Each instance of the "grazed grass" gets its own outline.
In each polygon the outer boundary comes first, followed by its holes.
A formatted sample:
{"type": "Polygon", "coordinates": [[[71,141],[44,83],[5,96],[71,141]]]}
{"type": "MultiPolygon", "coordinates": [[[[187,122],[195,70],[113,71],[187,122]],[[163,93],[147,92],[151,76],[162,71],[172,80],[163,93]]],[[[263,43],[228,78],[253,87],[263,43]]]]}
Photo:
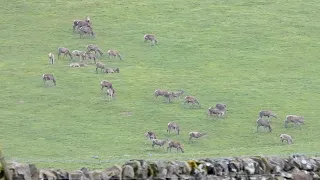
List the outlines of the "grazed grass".
{"type": "Polygon", "coordinates": [[[298,0],[240,1],[231,0],[225,1],[140,1],[83,1],[79,0],[59,1],[6,1],[0,12],[2,18],[0,62],[1,73],[0,142],[5,154],[11,159],[35,162],[41,167],[58,167],[73,169],[83,166],[99,168],[134,158],[156,159],[213,157],[261,154],[284,154],[297,152],[316,153],[320,146],[318,128],[320,124],[318,108],[320,96],[318,92],[320,81],[318,77],[319,35],[319,3],[315,0],[306,2],[298,0]],[[105,53],[109,49],[117,49],[124,57],[123,61],[109,59],[105,56],[100,60],[109,66],[120,68],[120,73],[111,75],[96,73],[93,65],[78,69],[68,68],[69,59],[57,60],[56,65],[48,65],[47,53],[52,52],[56,53],[59,46],[82,50],[90,43],[98,44],[105,53]],[[184,89],[187,95],[195,95],[203,106],[199,109],[184,108],[182,100],[168,104],[161,98],[156,99],[152,94],[157,88],[175,90],[184,89]],[[160,139],[168,138],[181,141],[185,148],[186,154],[168,153],[161,149],[153,150],[150,143],[146,144],[143,134],[149,130],[155,131],[160,139]],[[96,38],[79,39],[79,35],[72,33],[72,20],[91,16],[96,38]],[[271,109],[280,117],[272,122],[273,133],[256,132],[255,122],[260,109],[271,109]],[[228,105],[227,118],[219,120],[213,120],[206,117],[206,109],[218,102],[222,102],[228,105]],[[301,130],[283,127],[284,118],[288,114],[305,115],[306,123],[301,130]],[[117,91],[117,100],[110,102],[106,102],[106,96],[100,92],[99,82],[104,79],[111,81],[117,91]],[[44,73],[53,73],[57,80],[57,87],[44,87],[40,76],[44,73]],[[166,134],[166,125],[171,121],[179,123],[181,127],[181,136],[166,134]],[[159,45],[152,47],[142,41],[144,33],[153,33],[158,37],[159,45]],[[188,135],[190,131],[208,132],[207,136],[193,143],[188,143],[188,135]],[[283,132],[293,136],[294,144],[289,146],[280,144],[279,136],[283,132]],[[99,156],[103,162],[96,164],[92,156],[99,156]]]}

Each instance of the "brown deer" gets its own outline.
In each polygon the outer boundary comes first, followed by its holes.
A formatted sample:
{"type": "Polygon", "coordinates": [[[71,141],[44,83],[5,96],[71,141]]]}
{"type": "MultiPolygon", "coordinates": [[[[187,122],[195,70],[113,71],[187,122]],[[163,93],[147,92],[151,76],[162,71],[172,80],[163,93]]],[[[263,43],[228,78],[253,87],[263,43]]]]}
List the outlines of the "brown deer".
{"type": "Polygon", "coordinates": [[[112,101],[110,100],[115,99],[115,89],[111,87],[112,88],[108,88],[107,91],[108,101],[112,101]]]}
{"type": "Polygon", "coordinates": [[[193,96],[186,96],[185,99],[185,103],[184,101],[185,106],[187,104],[195,105],[196,103],[200,108],[201,106],[197,99],[193,96]]]}
{"type": "Polygon", "coordinates": [[[111,55],[114,59],[115,58],[118,57],[121,61],[122,59],[122,55],[121,57],[120,53],[115,50],[108,50],[108,57],[109,59],[111,55]]]}
{"type": "Polygon", "coordinates": [[[293,142],[293,140],[291,136],[287,134],[281,134],[280,137],[281,142],[284,143],[282,142],[287,141],[288,144],[292,144],[293,142]]]}
{"type": "Polygon", "coordinates": [[[152,139],[152,147],[154,148],[155,145],[159,146],[159,148],[162,147],[164,148],[164,146],[169,140],[168,139],[164,140],[156,139],[152,139]]]}
{"type": "Polygon", "coordinates": [[[112,88],[112,83],[107,81],[108,80],[103,80],[100,82],[101,88],[102,91],[105,87],[109,89],[110,88],[112,88]]]}
{"type": "Polygon", "coordinates": [[[154,35],[152,34],[145,34],[144,37],[144,42],[150,41],[151,43],[151,45],[153,45],[157,44],[157,41],[154,35]]]}
{"type": "Polygon", "coordinates": [[[192,138],[193,138],[197,139],[202,137],[202,136],[206,135],[206,133],[194,132],[190,132],[189,135],[189,140],[190,142],[192,138]]]}
{"type": "Polygon", "coordinates": [[[52,74],[43,74],[42,77],[44,84],[47,83],[45,82],[51,80],[54,84],[55,87],[56,85],[56,80],[52,74]]]}
{"type": "Polygon", "coordinates": [[[63,54],[64,54],[64,57],[68,55],[69,55],[71,59],[73,59],[72,55],[69,50],[68,48],[63,47],[59,47],[58,50],[58,59],[60,59],[60,55],[63,54]]]}
{"type": "Polygon", "coordinates": [[[154,132],[150,131],[149,131],[144,134],[147,139],[152,140],[152,139],[156,139],[156,134],[154,132]]]}
{"type": "Polygon", "coordinates": [[[168,125],[167,132],[171,133],[171,130],[173,130],[177,132],[178,135],[180,132],[180,130],[179,125],[173,122],[169,122],[168,125]]]}
{"type": "Polygon", "coordinates": [[[178,153],[180,149],[180,151],[183,153],[184,153],[183,147],[181,143],[177,141],[169,141],[168,143],[167,152],[170,148],[170,153],[172,148],[176,148],[178,153]]]}
{"type": "Polygon", "coordinates": [[[272,130],[270,123],[271,122],[266,119],[259,118],[256,122],[257,124],[257,133],[260,126],[261,126],[265,128],[268,128],[270,133],[272,130]]]}
{"type": "Polygon", "coordinates": [[[55,60],[54,54],[53,53],[49,53],[48,56],[49,60],[49,64],[54,64],[55,60]]]}
{"type": "Polygon", "coordinates": [[[285,122],[285,126],[286,128],[288,127],[288,123],[290,123],[290,122],[294,124],[294,126],[297,126],[301,129],[300,125],[303,124],[304,124],[304,118],[303,116],[291,115],[287,115],[286,118],[285,122]]]}
{"type": "Polygon", "coordinates": [[[79,59],[80,61],[85,59],[86,54],[85,53],[85,52],[78,50],[73,50],[71,53],[73,57],[79,57],[79,59]]]}
{"type": "Polygon", "coordinates": [[[225,111],[224,110],[220,110],[216,108],[210,107],[209,106],[207,115],[210,116],[214,116],[214,115],[219,117],[223,117],[225,113],[225,111]]]}
{"type": "Polygon", "coordinates": [[[84,60],[85,59],[93,60],[96,65],[96,56],[94,54],[86,52],[84,56],[84,60]]]}
{"type": "Polygon", "coordinates": [[[88,53],[93,51],[93,53],[94,51],[96,56],[97,52],[100,54],[101,57],[103,54],[103,53],[98,46],[93,44],[90,44],[86,46],[86,47],[88,51],[87,50],[88,53]]]}
{"type": "Polygon", "coordinates": [[[259,113],[259,117],[262,118],[264,117],[273,118],[273,117],[277,119],[276,113],[275,115],[272,111],[268,110],[261,110],[259,113]]]}
{"type": "Polygon", "coordinates": [[[73,32],[75,32],[76,26],[78,30],[80,27],[87,26],[91,26],[91,22],[90,17],[86,17],[85,20],[74,20],[73,23],[73,32]]]}
{"type": "Polygon", "coordinates": [[[87,26],[83,26],[79,28],[80,39],[81,38],[83,38],[84,34],[91,35],[93,37],[95,37],[95,33],[93,31],[92,27],[87,26]]]}
{"type": "Polygon", "coordinates": [[[101,71],[102,73],[102,69],[103,70],[106,68],[104,64],[100,62],[97,62],[96,65],[96,73],[98,73],[98,70],[100,67],[101,71]]]}

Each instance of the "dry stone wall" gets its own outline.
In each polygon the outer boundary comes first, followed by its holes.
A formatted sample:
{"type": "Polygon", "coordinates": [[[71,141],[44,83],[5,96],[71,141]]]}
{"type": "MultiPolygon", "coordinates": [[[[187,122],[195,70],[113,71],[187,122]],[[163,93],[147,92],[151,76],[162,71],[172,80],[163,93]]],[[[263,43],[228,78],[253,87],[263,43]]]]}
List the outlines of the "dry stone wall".
{"type": "MultiPolygon", "coordinates": [[[[8,167],[12,180],[118,180],[125,179],[140,180],[144,179],[149,180],[284,180],[288,179],[299,180],[315,180],[320,179],[320,157],[308,157],[300,155],[294,155],[286,158],[276,157],[267,157],[261,156],[225,158],[215,159],[208,158],[195,160],[181,161],[157,161],[131,160],[121,165],[117,165],[101,170],[89,170],[85,167],[78,170],[68,172],[60,169],[38,169],[32,164],[23,164],[15,162],[8,162],[8,167]]],[[[0,173],[2,177],[3,178],[3,173],[0,173]]]]}

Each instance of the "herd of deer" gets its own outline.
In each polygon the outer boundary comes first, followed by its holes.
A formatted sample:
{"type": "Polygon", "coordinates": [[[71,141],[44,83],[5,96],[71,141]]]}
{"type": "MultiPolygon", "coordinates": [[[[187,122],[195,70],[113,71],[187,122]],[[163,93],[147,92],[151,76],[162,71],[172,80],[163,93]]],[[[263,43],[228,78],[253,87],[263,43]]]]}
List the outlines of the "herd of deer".
{"type": "MultiPolygon", "coordinates": [[[[61,55],[68,56],[73,60],[75,57],[79,57],[80,63],[70,63],[70,67],[81,67],[88,65],[85,63],[81,63],[84,60],[93,60],[96,66],[96,73],[98,73],[98,69],[106,73],[119,73],[119,68],[109,68],[100,62],[96,62],[97,54],[101,56],[104,54],[98,46],[93,44],[86,45],[87,51],[83,51],[75,50],[70,52],[68,48],[62,47],[58,47],[58,58],[59,60],[61,55]]],[[[167,142],[168,144],[167,151],[176,148],[179,153],[179,151],[184,152],[183,146],[180,142],[172,140],[163,140],[157,139],[156,135],[153,131],[149,131],[144,134],[148,139],[152,141],[152,147],[156,146],[163,147],[167,142]]],[[[93,30],[91,21],[89,17],[86,17],[85,20],[73,20],[73,32],[78,31],[81,39],[86,34],[95,37],[93,30]]],[[[271,124],[271,118],[277,118],[277,115],[268,110],[261,110],[259,113],[259,117],[257,121],[257,133],[260,126],[268,129],[270,133],[272,131],[271,124]]],[[[175,98],[180,100],[180,96],[184,94],[184,90],[176,91],[178,92],[157,89],[154,93],[155,97],[161,96],[165,97],[169,103],[175,98]]],[[[219,103],[214,107],[209,107],[207,113],[208,116],[213,116],[222,117],[225,115],[227,105],[219,103]]],[[[109,101],[115,98],[115,90],[112,85],[112,83],[105,80],[100,81],[101,89],[107,88],[107,93],[109,101]]],[[[304,124],[304,116],[288,115],[285,121],[285,127],[287,127],[288,123],[292,123],[300,128],[300,124],[304,124]]],[[[184,105],[189,105],[201,107],[199,101],[193,96],[185,96],[184,101],[185,99],[184,105]]],[[[178,135],[180,132],[180,128],[178,124],[171,122],[169,122],[167,132],[175,131],[178,135]]],[[[144,42],[150,41],[152,45],[158,44],[154,34],[146,34],[144,37],[144,42]]],[[[197,139],[207,134],[206,133],[196,132],[189,132],[189,142],[193,139],[197,139]]],[[[122,61],[122,57],[118,51],[110,49],[108,52],[108,58],[112,57],[114,58],[118,57],[122,61]]],[[[52,74],[43,74],[42,77],[44,83],[50,79],[56,86],[56,80],[52,74]]],[[[281,134],[280,137],[281,142],[287,141],[287,143],[293,143],[292,137],[287,134],[281,134]]],[[[49,64],[55,64],[55,58],[53,53],[48,53],[49,60],[49,64]]]]}
{"type": "MultiPolygon", "coordinates": [[[[163,140],[157,139],[156,135],[153,131],[149,131],[144,134],[148,139],[152,141],[152,146],[154,149],[154,146],[164,147],[165,144],[168,143],[167,151],[173,149],[171,148],[176,148],[178,153],[179,151],[184,152],[183,146],[180,142],[173,140],[167,140],[169,139],[163,140]]],[[[260,127],[268,128],[269,132],[273,131],[272,130],[271,125],[271,118],[277,118],[276,114],[269,110],[262,110],[259,112],[259,116],[256,122],[257,124],[257,133],[260,127]]],[[[172,102],[173,98],[179,98],[184,93],[183,89],[177,92],[157,89],[154,93],[155,97],[162,96],[166,98],[168,102],[172,102]]],[[[209,107],[207,113],[208,116],[212,116],[214,115],[218,117],[223,117],[225,114],[228,107],[224,104],[219,103],[214,107],[209,107]]],[[[293,123],[295,127],[296,125],[301,129],[300,125],[304,123],[304,117],[295,115],[287,115],[284,124],[287,129],[289,123],[293,123]]],[[[185,100],[184,104],[193,104],[191,105],[197,104],[200,108],[200,104],[194,96],[185,96],[185,100]]],[[[179,136],[180,128],[178,124],[169,121],[167,132],[171,132],[172,130],[176,131],[179,136]]],[[[293,144],[293,139],[290,135],[286,134],[280,134],[280,140],[282,143],[285,141],[289,144],[293,144]]],[[[189,132],[189,143],[193,138],[197,139],[207,134],[206,133],[196,132],[189,132]]]]}
{"type": "MultiPolygon", "coordinates": [[[[96,68],[96,74],[100,68],[100,72],[108,73],[118,73],[120,72],[119,68],[112,68],[106,67],[104,63],[96,61],[98,56],[102,57],[104,53],[102,51],[96,44],[90,44],[86,46],[87,51],[74,50],[71,52],[68,48],[64,47],[58,47],[58,60],[63,54],[63,58],[69,56],[72,61],[78,56],[80,62],[74,62],[70,63],[69,67],[83,67],[87,66],[87,63],[82,61],[93,60],[96,68]]],[[[80,35],[82,39],[85,34],[90,35],[94,37],[95,33],[93,32],[92,23],[90,17],[87,17],[83,20],[73,20],[73,32],[77,31],[80,35]]],[[[106,86],[107,90],[107,93],[109,101],[115,98],[115,90],[112,86],[112,83],[105,80],[102,80],[100,83],[102,91],[106,86]]],[[[121,55],[117,50],[111,49],[107,51],[108,58],[114,58],[118,57],[121,61],[122,59],[121,55]]],[[[144,37],[144,42],[150,41],[152,46],[153,45],[157,44],[157,40],[153,34],[145,34],[144,37]]],[[[55,77],[51,74],[43,74],[42,77],[44,84],[47,81],[52,81],[56,87],[56,81],[55,77]]],[[[55,55],[51,51],[48,55],[49,60],[49,64],[55,64],[55,55]]]]}

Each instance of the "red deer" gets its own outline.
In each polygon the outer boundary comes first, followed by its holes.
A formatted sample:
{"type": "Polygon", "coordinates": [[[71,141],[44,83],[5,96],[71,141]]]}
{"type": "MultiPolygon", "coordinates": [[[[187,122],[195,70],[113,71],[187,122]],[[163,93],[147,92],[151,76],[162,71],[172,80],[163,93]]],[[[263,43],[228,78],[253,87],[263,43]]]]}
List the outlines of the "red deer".
{"type": "Polygon", "coordinates": [[[108,88],[107,91],[108,101],[112,101],[110,100],[115,99],[115,89],[111,87],[112,88],[108,88]]]}
{"type": "Polygon", "coordinates": [[[257,133],[260,126],[261,126],[265,128],[268,128],[270,133],[272,130],[271,126],[269,121],[265,119],[260,118],[256,121],[257,125],[257,133]]]}
{"type": "Polygon", "coordinates": [[[84,20],[74,20],[73,23],[73,32],[75,32],[76,26],[78,30],[80,27],[87,26],[91,26],[91,21],[89,17],[85,17],[87,18],[84,20]]]}
{"type": "Polygon", "coordinates": [[[105,87],[109,89],[110,88],[112,88],[112,83],[105,80],[103,80],[100,82],[101,88],[102,91],[105,87]]]}
{"type": "Polygon", "coordinates": [[[149,131],[144,134],[146,138],[152,140],[152,139],[156,139],[156,134],[153,132],[149,131]]]}
{"type": "Polygon", "coordinates": [[[105,69],[105,65],[103,63],[99,62],[97,62],[96,65],[96,73],[98,73],[98,70],[100,67],[101,71],[102,73],[102,69],[103,71],[105,69]]]}
{"type": "Polygon", "coordinates": [[[86,54],[85,53],[85,52],[77,50],[73,50],[75,51],[71,51],[73,52],[71,53],[73,57],[79,57],[79,59],[80,61],[85,59],[86,54]]]}
{"type": "Polygon", "coordinates": [[[162,96],[164,97],[169,101],[167,102],[171,102],[171,100],[173,97],[173,93],[171,92],[170,91],[157,89],[157,91],[156,89],[154,93],[157,99],[158,96],[162,96]]]}
{"type": "Polygon", "coordinates": [[[152,34],[145,34],[144,37],[144,42],[150,41],[152,44],[153,45],[157,44],[157,41],[154,35],[152,34]]]}
{"type": "Polygon", "coordinates": [[[288,123],[294,123],[294,126],[299,126],[300,130],[301,129],[300,125],[303,124],[304,124],[304,118],[303,116],[291,115],[287,115],[286,118],[285,122],[285,126],[286,128],[288,127],[288,123]]]}
{"type": "Polygon", "coordinates": [[[115,57],[113,58],[118,57],[121,61],[122,59],[122,55],[121,57],[120,53],[115,50],[108,50],[108,58],[110,58],[110,56],[115,57]]]}
{"type": "Polygon", "coordinates": [[[154,139],[152,139],[152,147],[154,148],[155,145],[159,146],[159,148],[162,147],[164,148],[164,146],[168,141],[168,139],[164,140],[154,139]]]}
{"type": "Polygon", "coordinates": [[[197,99],[193,96],[187,96],[186,95],[184,104],[189,104],[194,105],[197,104],[200,108],[201,106],[197,99]]]}
{"type": "Polygon", "coordinates": [[[273,118],[271,117],[277,118],[276,113],[275,115],[272,111],[266,110],[261,110],[259,113],[259,117],[261,118],[266,117],[271,118],[269,117],[273,118]]]}
{"type": "Polygon", "coordinates": [[[172,97],[175,98],[180,99],[180,96],[184,94],[184,90],[180,90],[176,92],[172,92],[172,97]]]}
{"type": "Polygon", "coordinates": [[[84,59],[88,59],[87,58],[94,61],[95,65],[96,63],[96,56],[94,54],[86,52],[84,56],[84,59]]]}
{"type": "Polygon", "coordinates": [[[194,132],[190,132],[189,135],[189,140],[190,142],[192,138],[193,138],[197,139],[202,137],[202,136],[206,135],[206,133],[194,132]]]}
{"type": "Polygon", "coordinates": [[[63,47],[59,47],[58,50],[58,59],[60,59],[60,55],[63,54],[64,54],[64,57],[68,55],[69,55],[71,59],[73,59],[72,55],[68,49],[68,48],[63,47]]]}
{"type": "Polygon", "coordinates": [[[55,87],[56,85],[56,80],[52,74],[43,74],[42,77],[44,83],[47,81],[51,80],[54,84],[55,87]]]}
{"type": "Polygon", "coordinates": [[[91,27],[83,26],[79,28],[80,39],[81,37],[82,39],[84,34],[91,35],[93,37],[95,37],[95,33],[94,33],[92,28],[91,27]]]}
{"type": "Polygon", "coordinates": [[[53,53],[49,53],[48,55],[49,59],[49,64],[54,64],[55,58],[53,53]]]}
{"type": "Polygon", "coordinates": [[[179,125],[173,122],[169,122],[168,125],[168,126],[167,132],[171,133],[171,130],[173,130],[177,132],[178,135],[180,131],[179,125]]]}
{"type": "Polygon", "coordinates": [[[288,144],[292,144],[293,142],[292,137],[290,135],[286,134],[281,134],[280,137],[281,142],[283,143],[283,141],[287,141],[288,144]]]}
{"type": "Polygon", "coordinates": [[[183,154],[184,152],[183,147],[181,143],[177,141],[169,141],[168,143],[167,152],[170,148],[170,153],[172,148],[176,148],[178,153],[180,149],[183,154]]]}
{"type": "Polygon", "coordinates": [[[88,51],[87,50],[88,53],[92,51],[96,52],[95,53],[96,56],[97,52],[100,54],[101,57],[103,54],[103,53],[98,46],[93,44],[90,44],[86,46],[86,47],[88,51]]]}
{"type": "Polygon", "coordinates": [[[210,107],[208,109],[208,114],[206,115],[210,116],[208,115],[213,116],[214,115],[219,117],[223,117],[225,113],[225,111],[224,110],[220,110],[216,108],[210,107]]]}

